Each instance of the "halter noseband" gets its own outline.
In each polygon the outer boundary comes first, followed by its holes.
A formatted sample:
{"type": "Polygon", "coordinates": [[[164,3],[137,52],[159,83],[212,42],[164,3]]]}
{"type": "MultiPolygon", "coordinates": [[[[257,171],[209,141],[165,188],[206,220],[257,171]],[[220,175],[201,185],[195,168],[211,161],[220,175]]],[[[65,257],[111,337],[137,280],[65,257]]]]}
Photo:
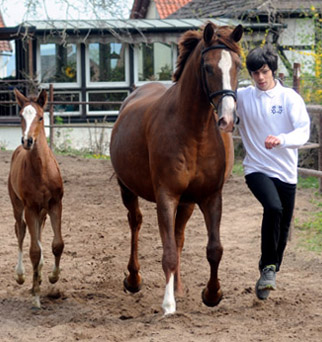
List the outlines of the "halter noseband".
{"type": "Polygon", "coordinates": [[[203,82],[204,88],[209,100],[213,107],[217,110],[217,106],[218,106],[225,96],[232,96],[236,102],[237,97],[236,95],[236,91],[235,91],[228,89],[222,89],[222,90],[211,93],[210,94],[208,86],[207,84],[204,66],[204,57],[203,59],[204,54],[211,50],[222,49],[226,49],[230,50],[226,45],[222,44],[218,44],[213,46],[205,48],[201,51],[202,58],[201,61],[201,71],[203,82]],[[218,100],[218,105],[216,106],[213,101],[213,98],[221,95],[221,97],[219,101],[218,100]]]}

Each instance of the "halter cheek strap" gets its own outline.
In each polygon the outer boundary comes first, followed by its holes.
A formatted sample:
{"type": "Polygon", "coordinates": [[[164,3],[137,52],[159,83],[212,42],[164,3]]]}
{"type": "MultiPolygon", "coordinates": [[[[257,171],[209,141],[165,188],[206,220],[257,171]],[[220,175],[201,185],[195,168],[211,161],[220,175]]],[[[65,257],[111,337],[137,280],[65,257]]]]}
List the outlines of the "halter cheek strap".
{"type": "Polygon", "coordinates": [[[203,85],[205,89],[205,91],[208,97],[210,102],[216,110],[218,106],[221,102],[225,96],[232,96],[236,102],[237,97],[236,92],[237,91],[235,91],[228,89],[222,89],[222,90],[211,93],[209,91],[208,84],[207,84],[205,71],[204,64],[204,57],[203,59],[204,54],[211,50],[220,49],[226,49],[230,50],[226,45],[222,44],[216,44],[218,45],[211,46],[203,49],[201,52],[202,57],[201,62],[201,72],[203,81],[203,85]],[[217,96],[221,96],[217,106],[213,103],[213,98],[217,96]]]}

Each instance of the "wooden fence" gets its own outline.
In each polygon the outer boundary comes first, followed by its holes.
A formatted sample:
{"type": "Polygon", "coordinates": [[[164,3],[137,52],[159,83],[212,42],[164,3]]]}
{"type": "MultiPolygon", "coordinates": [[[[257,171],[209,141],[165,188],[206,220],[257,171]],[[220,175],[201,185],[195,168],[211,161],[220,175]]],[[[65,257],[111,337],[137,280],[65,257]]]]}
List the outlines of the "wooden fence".
{"type": "MultiPolygon", "coordinates": [[[[322,106],[318,105],[307,105],[307,109],[311,116],[318,116],[318,130],[319,134],[317,143],[309,142],[299,149],[318,149],[318,170],[302,168],[298,168],[299,175],[319,177],[319,189],[322,194],[322,106]]],[[[78,101],[54,101],[54,90],[52,85],[50,85],[49,92],[49,102],[48,100],[50,118],[50,122],[48,126],[50,131],[49,138],[50,147],[53,148],[54,144],[54,128],[88,128],[93,127],[93,124],[83,124],[79,125],[67,124],[54,125],[54,105],[63,104],[83,105],[86,104],[90,105],[101,104],[109,105],[114,104],[120,105],[123,102],[113,101],[92,101],[88,102],[78,101]]],[[[293,88],[300,93],[300,64],[294,62],[293,77],[293,88]]],[[[106,128],[107,124],[95,124],[95,128],[106,128]]],[[[4,103],[9,104],[17,104],[12,101],[2,101],[0,104],[4,103]]],[[[279,77],[283,82],[284,78],[284,75],[279,73],[279,77]]],[[[0,123],[0,127],[8,127],[9,125],[0,123]]],[[[20,124],[12,124],[9,126],[20,126],[20,124]]],[[[234,136],[234,139],[240,139],[240,136],[234,136]]]]}

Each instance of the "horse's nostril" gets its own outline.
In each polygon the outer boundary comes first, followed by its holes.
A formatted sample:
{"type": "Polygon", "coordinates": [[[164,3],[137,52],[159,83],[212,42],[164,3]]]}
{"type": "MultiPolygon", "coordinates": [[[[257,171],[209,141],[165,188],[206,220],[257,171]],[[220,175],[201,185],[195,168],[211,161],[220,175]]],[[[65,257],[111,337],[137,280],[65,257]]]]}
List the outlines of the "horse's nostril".
{"type": "Polygon", "coordinates": [[[33,139],[31,136],[29,139],[28,137],[27,143],[29,147],[33,144],[33,139]]]}
{"type": "Polygon", "coordinates": [[[21,140],[21,144],[24,145],[24,138],[22,136],[21,140]]]}

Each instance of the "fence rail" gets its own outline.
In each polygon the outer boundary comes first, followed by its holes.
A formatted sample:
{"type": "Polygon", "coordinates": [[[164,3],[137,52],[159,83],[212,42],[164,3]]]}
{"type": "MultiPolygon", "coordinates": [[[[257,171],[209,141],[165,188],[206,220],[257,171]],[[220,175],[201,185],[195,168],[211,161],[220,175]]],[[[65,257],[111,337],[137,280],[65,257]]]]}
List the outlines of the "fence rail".
{"type": "MultiPolygon", "coordinates": [[[[54,129],[59,128],[88,128],[93,127],[93,124],[54,124],[54,105],[62,105],[66,104],[79,105],[121,105],[123,101],[54,101],[54,91],[52,83],[49,88],[49,99],[48,103],[49,107],[49,115],[50,121],[49,125],[46,125],[50,132],[49,137],[49,143],[51,148],[53,148],[54,129]]],[[[319,189],[322,194],[322,106],[318,105],[307,105],[308,112],[312,115],[319,115],[318,128],[319,133],[318,138],[318,143],[310,142],[301,147],[300,149],[318,149],[318,170],[302,168],[298,168],[299,174],[321,178],[319,180],[319,189]]],[[[293,88],[300,93],[299,72],[300,65],[294,62],[294,69],[293,88]]],[[[20,123],[0,123],[0,127],[20,127],[20,123]]],[[[106,128],[111,127],[111,124],[95,123],[94,128],[106,128]]],[[[0,104],[13,105],[18,104],[14,101],[0,101],[0,104]]],[[[283,81],[284,75],[279,73],[279,76],[283,81]]],[[[234,136],[234,139],[240,139],[240,136],[234,136]]]]}

